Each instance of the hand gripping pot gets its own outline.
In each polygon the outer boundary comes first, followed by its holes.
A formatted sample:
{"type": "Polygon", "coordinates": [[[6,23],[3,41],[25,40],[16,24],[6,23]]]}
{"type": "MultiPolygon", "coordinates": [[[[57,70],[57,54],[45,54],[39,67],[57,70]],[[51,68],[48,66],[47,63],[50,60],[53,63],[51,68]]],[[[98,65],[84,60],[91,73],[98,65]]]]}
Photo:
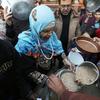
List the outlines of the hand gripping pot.
{"type": "Polygon", "coordinates": [[[14,18],[18,19],[19,20],[27,20],[31,11],[34,6],[34,4],[35,0],[2,0],[1,6],[2,4],[3,8],[6,6],[8,6],[9,10],[11,10],[12,13],[14,18]]]}
{"type": "Polygon", "coordinates": [[[99,70],[95,64],[91,62],[87,61],[85,61],[82,63],[78,66],[77,65],[75,75],[76,81],[77,81],[82,84],[85,85],[90,85],[94,83],[96,80],[97,82],[97,80],[99,77],[99,70]]]}

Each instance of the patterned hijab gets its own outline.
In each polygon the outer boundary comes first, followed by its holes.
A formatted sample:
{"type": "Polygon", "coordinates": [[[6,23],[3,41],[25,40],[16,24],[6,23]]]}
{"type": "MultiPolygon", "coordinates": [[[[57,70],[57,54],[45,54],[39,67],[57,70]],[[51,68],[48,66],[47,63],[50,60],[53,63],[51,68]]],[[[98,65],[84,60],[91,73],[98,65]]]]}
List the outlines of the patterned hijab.
{"type": "Polygon", "coordinates": [[[29,54],[40,53],[44,55],[45,54],[49,54],[47,53],[52,54],[53,52],[53,55],[57,55],[63,52],[62,44],[61,43],[58,39],[55,32],[52,32],[52,33],[51,37],[47,40],[43,40],[40,38],[40,34],[39,33],[45,29],[52,27],[56,26],[55,25],[55,19],[53,11],[47,6],[43,5],[42,5],[35,7],[31,12],[29,17],[30,29],[26,31],[23,31],[20,35],[19,33],[18,40],[18,41],[15,47],[18,52],[24,54],[28,55],[29,54]]]}

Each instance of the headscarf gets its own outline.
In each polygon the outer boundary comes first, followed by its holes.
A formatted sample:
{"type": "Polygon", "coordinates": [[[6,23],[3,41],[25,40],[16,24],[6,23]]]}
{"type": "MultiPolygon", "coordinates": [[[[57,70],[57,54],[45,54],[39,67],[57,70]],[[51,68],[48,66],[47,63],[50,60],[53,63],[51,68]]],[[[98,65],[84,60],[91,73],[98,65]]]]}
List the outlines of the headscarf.
{"type": "Polygon", "coordinates": [[[57,55],[63,52],[62,44],[61,43],[58,39],[55,32],[52,32],[52,33],[51,37],[47,40],[42,40],[39,35],[39,33],[48,27],[50,27],[51,25],[51,27],[55,25],[55,19],[53,11],[47,6],[43,5],[39,5],[41,6],[38,6],[34,8],[33,9],[31,12],[29,17],[30,29],[26,31],[23,31],[20,35],[19,33],[18,40],[18,41],[15,47],[18,52],[23,54],[28,55],[36,53],[39,53],[44,55],[45,54],[50,54],[57,55]]]}

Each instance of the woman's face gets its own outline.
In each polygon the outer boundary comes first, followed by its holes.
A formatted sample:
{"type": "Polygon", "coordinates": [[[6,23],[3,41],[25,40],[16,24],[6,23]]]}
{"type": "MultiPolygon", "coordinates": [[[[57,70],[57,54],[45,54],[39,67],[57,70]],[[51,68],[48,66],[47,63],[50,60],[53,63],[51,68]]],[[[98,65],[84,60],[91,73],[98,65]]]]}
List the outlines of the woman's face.
{"type": "Polygon", "coordinates": [[[55,28],[47,28],[49,29],[45,29],[41,32],[40,33],[40,38],[44,39],[45,40],[46,40],[50,38],[54,29],[55,28]]]}

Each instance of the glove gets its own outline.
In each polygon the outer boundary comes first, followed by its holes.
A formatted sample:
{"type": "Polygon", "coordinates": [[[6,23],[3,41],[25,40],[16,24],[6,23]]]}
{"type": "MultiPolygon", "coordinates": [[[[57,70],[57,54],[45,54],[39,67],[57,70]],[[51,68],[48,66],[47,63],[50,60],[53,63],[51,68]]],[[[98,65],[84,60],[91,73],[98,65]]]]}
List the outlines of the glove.
{"type": "Polygon", "coordinates": [[[33,72],[32,72],[28,75],[35,83],[36,81],[36,84],[43,86],[47,83],[48,76],[44,74],[39,73],[41,72],[35,71],[33,72]]]}

